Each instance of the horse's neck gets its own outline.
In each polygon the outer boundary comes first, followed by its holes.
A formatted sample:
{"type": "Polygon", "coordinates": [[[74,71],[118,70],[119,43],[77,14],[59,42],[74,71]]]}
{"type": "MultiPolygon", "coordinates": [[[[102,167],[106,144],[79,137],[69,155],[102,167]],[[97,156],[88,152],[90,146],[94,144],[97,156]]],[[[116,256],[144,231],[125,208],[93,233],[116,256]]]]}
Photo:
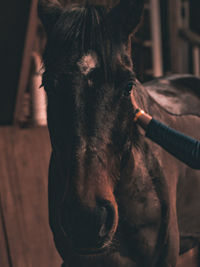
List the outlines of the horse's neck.
{"type": "Polygon", "coordinates": [[[164,123],[168,123],[172,121],[172,118],[169,113],[166,112],[164,108],[155,101],[148,93],[144,86],[138,81],[137,82],[136,87],[134,91],[134,93],[135,99],[139,107],[143,109],[145,112],[149,114],[156,119],[160,120],[164,123]]]}

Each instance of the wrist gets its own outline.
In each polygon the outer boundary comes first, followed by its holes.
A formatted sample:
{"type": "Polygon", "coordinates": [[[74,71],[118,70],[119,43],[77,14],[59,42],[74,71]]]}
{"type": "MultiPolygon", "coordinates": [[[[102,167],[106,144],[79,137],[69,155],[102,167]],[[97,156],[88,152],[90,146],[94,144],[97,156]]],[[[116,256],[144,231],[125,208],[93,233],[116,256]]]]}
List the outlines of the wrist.
{"type": "Polygon", "coordinates": [[[149,114],[145,113],[142,109],[136,109],[134,115],[134,123],[136,123],[141,126],[144,130],[146,130],[149,124],[152,119],[152,118],[149,114]]]}

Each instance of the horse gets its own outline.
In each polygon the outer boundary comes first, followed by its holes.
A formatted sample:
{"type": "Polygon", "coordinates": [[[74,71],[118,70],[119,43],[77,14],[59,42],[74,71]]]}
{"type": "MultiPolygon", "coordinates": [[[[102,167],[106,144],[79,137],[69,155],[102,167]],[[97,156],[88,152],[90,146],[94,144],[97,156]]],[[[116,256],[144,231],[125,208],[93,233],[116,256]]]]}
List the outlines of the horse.
{"type": "Polygon", "coordinates": [[[43,84],[46,90],[48,102],[47,113],[52,152],[49,168],[49,220],[56,247],[64,262],[63,266],[76,267],[174,267],[180,254],[199,244],[200,230],[199,202],[200,198],[200,173],[183,164],[144,136],[145,132],[132,121],[134,112],[130,97],[130,91],[134,90],[135,99],[139,106],[160,121],[195,138],[200,138],[200,116],[198,108],[193,110],[194,104],[199,108],[200,94],[194,88],[200,87],[200,80],[192,76],[160,78],[143,86],[136,77],[131,56],[131,37],[140,23],[143,11],[143,0],[121,0],[116,6],[109,10],[103,7],[90,5],[70,5],[64,6],[54,0],[39,0],[38,12],[47,34],[47,42],[43,57],[44,65],[43,84]],[[191,90],[194,103],[185,103],[180,100],[182,108],[176,108],[172,99],[177,99],[187,91],[189,95],[191,90]]]}

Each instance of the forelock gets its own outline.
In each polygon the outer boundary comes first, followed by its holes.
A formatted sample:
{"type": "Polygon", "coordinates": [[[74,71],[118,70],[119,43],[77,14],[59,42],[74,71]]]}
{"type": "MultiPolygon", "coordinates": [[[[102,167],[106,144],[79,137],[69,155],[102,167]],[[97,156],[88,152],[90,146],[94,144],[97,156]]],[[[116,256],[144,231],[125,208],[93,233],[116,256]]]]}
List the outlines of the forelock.
{"type": "Polygon", "coordinates": [[[106,73],[109,73],[108,66],[111,65],[112,59],[112,39],[106,17],[106,9],[103,7],[86,5],[85,7],[77,5],[72,5],[74,6],[66,8],[52,31],[51,36],[47,43],[47,47],[44,56],[45,65],[51,68],[53,72],[57,65],[61,66],[60,62],[66,62],[63,64],[74,62],[77,66],[77,60],[79,61],[78,66],[81,72],[85,75],[89,74],[89,72],[99,64],[106,73]],[[91,51],[95,51],[95,53],[91,53],[91,51]]]}

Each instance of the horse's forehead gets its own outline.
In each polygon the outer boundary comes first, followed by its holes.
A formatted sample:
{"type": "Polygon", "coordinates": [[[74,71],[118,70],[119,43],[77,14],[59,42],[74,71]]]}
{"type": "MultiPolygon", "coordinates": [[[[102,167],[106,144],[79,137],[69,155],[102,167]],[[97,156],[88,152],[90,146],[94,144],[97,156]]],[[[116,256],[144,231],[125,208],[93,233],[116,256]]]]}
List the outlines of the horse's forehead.
{"type": "Polygon", "coordinates": [[[97,54],[95,52],[91,51],[86,54],[84,54],[78,62],[79,63],[77,63],[81,73],[84,75],[87,75],[99,65],[97,54]]]}

